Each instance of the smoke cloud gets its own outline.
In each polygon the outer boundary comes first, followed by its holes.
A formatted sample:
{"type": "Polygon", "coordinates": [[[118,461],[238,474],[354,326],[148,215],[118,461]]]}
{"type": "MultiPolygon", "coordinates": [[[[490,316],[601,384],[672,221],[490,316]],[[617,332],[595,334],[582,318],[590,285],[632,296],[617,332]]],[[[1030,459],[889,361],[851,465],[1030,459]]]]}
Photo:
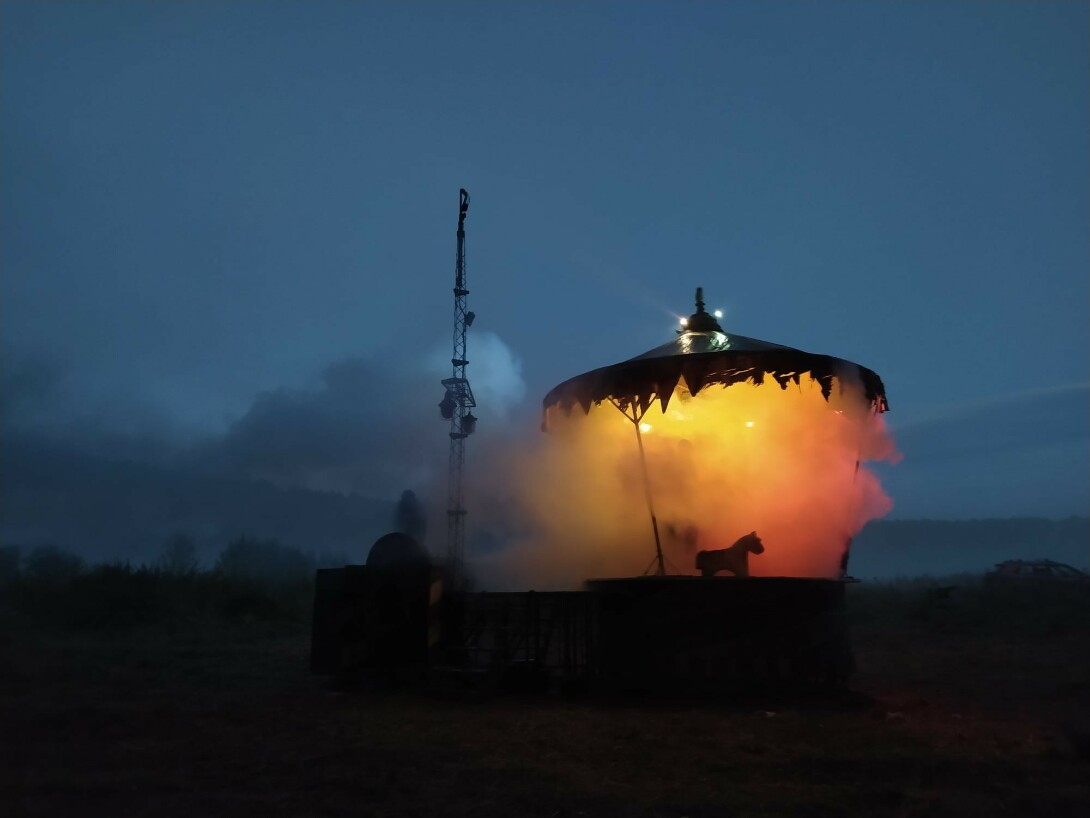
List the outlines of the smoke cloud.
{"type": "MultiPolygon", "coordinates": [[[[694,397],[679,385],[664,415],[655,403],[641,421],[647,475],[669,573],[695,574],[695,552],[725,548],[754,529],[764,541],[765,553],[749,557],[753,576],[840,577],[842,559],[851,539],[867,521],[887,514],[893,504],[863,461],[899,458],[882,420],[854,386],[844,385],[825,401],[817,383],[804,376],[799,386],[781,390],[770,377],[763,385],[709,386],[694,397]]],[[[574,587],[588,577],[641,575],[655,559],[654,540],[646,501],[639,449],[633,423],[607,402],[584,415],[578,410],[555,419],[549,434],[530,447],[500,454],[491,486],[479,486],[476,498],[491,494],[487,514],[517,545],[481,560],[480,571],[490,582],[544,588],[574,587]]]]}
{"type": "MultiPolygon", "coordinates": [[[[449,348],[437,346],[431,351],[396,359],[354,358],[340,361],[324,369],[317,389],[277,389],[259,395],[244,415],[231,425],[225,434],[198,448],[196,457],[205,469],[292,486],[396,500],[403,489],[416,490],[435,516],[442,511],[434,502],[446,492],[447,439],[437,406],[443,392],[439,380],[450,375],[449,348]]],[[[518,357],[499,336],[481,331],[471,339],[471,380],[478,402],[482,428],[503,435],[503,427],[526,393],[518,357]]],[[[442,527],[434,524],[430,529],[438,534],[442,527]]]]}
{"type": "Polygon", "coordinates": [[[435,388],[420,367],[382,365],[375,360],[345,359],[326,368],[316,389],[280,389],[260,394],[244,415],[232,424],[223,436],[210,440],[195,450],[195,459],[202,470],[270,481],[278,485],[396,499],[398,490],[430,481],[437,461],[434,435],[424,435],[426,429],[434,430],[433,414],[435,388]]]}
{"type": "MultiPolygon", "coordinates": [[[[495,422],[506,423],[526,396],[526,385],[523,378],[521,361],[509,346],[498,336],[489,332],[474,332],[469,343],[469,378],[479,407],[473,412],[488,423],[495,422]]],[[[436,382],[451,375],[450,346],[445,346],[434,351],[429,357],[429,368],[432,390],[436,389],[436,382]]]]}

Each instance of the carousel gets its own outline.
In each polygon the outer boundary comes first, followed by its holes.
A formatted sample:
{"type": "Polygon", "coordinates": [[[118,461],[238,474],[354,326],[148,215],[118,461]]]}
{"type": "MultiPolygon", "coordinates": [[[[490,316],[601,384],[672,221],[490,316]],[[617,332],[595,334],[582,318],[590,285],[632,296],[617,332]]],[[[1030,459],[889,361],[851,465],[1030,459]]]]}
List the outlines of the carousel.
{"type": "MultiPolygon", "coordinates": [[[[616,513],[619,531],[642,502],[647,516],[642,545],[627,543],[632,553],[643,547],[644,565],[635,570],[631,557],[604,562],[614,573],[675,575],[841,578],[846,577],[851,538],[868,519],[883,512],[879,486],[860,462],[883,457],[891,447],[880,417],[888,408],[884,387],[877,373],[856,363],[723,331],[717,316],[706,311],[701,288],[696,291],[696,312],[681,320],[676,339],[633,358],[578,375],[554,387],[544,398],[543,429],[558,436],[557,445],[571,450],[586,501],[616,513]]],[[[637,538],[636,532],[627,527],[624,537],[637,538]]]]}
{"type": "MultiPolygon", "coordinates": [[[[877,373],[854,362],[726,332],[697,289],[695,313],[680,319],[675,339],[633,358],[578,375],[554,387],[543,400],[543,429],[572,451],[581,487],[568,499],[613,517],[596,529],[604,545],[587,541],[585,549],[603,553],[597,576],[584,584],[597,601],[597,672],[611,687],[687,688],[737,683],[843,686],[853,664],[844,613],[845,588],[852,535],[889,507],[876,478],[860,464],[893,452],[880,415],[889,409],[884,386],[877,373]]],[[[584,519],[583,509],[572,507],[573,519],[584,519]]]]}

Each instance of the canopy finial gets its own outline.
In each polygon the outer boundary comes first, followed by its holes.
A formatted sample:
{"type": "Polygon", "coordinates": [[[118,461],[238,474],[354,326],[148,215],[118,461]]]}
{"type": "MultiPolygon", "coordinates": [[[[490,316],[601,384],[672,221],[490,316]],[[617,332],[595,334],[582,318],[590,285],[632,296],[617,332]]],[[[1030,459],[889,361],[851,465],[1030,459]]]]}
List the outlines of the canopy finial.
{"type": "Polygon", "coordinates": [[[697,287],[695,296],[696,312],[682,323],[683,329],[678,331],[680,335],[687,332],[724,332],[715,317],[705,311],[705,303],[703,297],[703,287],[697,287]]]}

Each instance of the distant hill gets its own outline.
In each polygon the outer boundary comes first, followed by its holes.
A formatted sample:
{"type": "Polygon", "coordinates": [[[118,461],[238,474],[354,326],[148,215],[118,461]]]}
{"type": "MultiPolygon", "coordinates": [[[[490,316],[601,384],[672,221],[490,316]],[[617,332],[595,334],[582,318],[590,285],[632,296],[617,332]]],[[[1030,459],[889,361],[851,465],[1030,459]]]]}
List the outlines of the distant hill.
{"type": "Polygon", "coordinates": [[[191,536],[202,558],[211,560],[230,539],[242,534],[273,539],[316,553],[342,553],[352,560],[363,561],[371,542],[391,528],[394,494],[388,504],[352,495],[281,488],[268,483],[220,477],[134,462],[109,460],[41,442],[5,439],[0,476],[0,540],[2,544],[27,546],[48,543],[79,553],[89,560],[125,559],[137,562],[156,557],[169,537],[181,532],[191,536]]]}
{"type": "Polygon", "coordinates": [[[1021,558],[1049,558],[1087,571],[1090,558],[1090,517],[1073,517],[1062,520],[1030,518],[992,519],[959,521],[911,520],[881,520],[870,523],[854,541],[849,569],[852,575],[862,578],[953,574],[964,572],[984,572],[1000,561],[1021,558]]]}

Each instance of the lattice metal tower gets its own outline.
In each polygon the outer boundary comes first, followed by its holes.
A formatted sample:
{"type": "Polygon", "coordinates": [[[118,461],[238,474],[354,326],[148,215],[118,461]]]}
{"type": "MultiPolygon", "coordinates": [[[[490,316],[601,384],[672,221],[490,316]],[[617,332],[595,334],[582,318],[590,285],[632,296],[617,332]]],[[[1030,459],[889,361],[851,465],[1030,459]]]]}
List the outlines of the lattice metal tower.
{"type": "Polygon", "coordinates": [[[465,231],[464,224],[469,205],[469,197],[466,189],[460,189],[454,298],[454,327],[453,334],[452,377],[441,380],[446,393],[439,405],[442,417],[450,421],[450,438],[448,488],[448,525],[447,558],[452,580],[455,586],[462,586],[464,578],[463,567],[466,511],[463,505],[462,483],[465,457],[465,440],[475,430],[477,419],[470,410],[477,406],[466,374],[467,358],[467,330],[473,323],[476,314],[467,310],[466,299],[469,292],[466,286],[465,253],[465,231]]]}

